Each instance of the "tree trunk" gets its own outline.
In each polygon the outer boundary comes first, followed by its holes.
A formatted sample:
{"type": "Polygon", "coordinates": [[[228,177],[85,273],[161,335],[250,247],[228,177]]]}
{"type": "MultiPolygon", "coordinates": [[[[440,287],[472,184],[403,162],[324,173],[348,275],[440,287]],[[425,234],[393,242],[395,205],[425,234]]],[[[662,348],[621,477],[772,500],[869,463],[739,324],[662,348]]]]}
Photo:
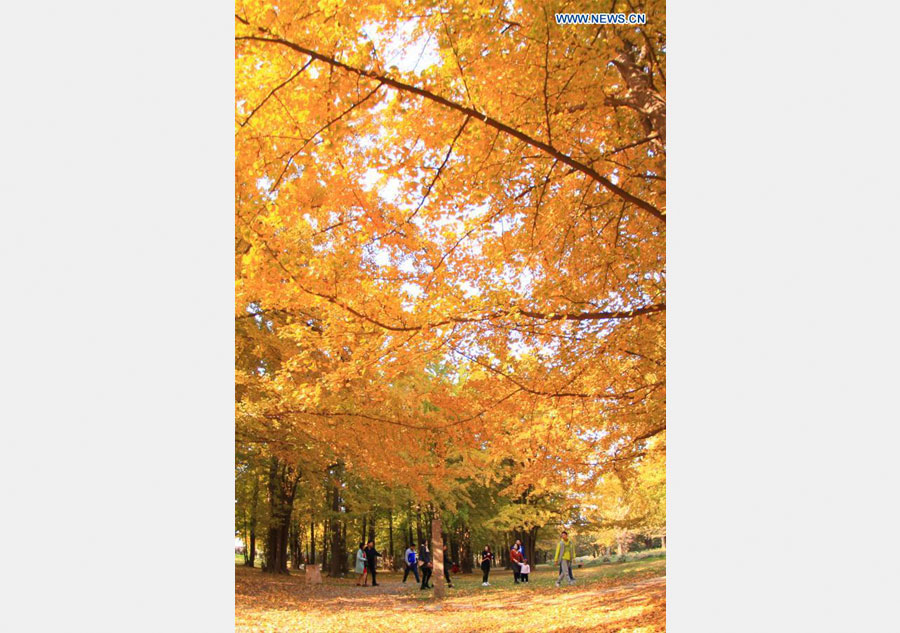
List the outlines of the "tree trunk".
{"type": "Polygon", "coordinates": [[[452,566],[454,562],[460,562],[460,552],[459,541],[455,537],[457,533],[453,532],[448,535],[449,537],[449,554],[448,565],[452,566]]]}
{"type": "Polygon", "coordinates": [[[259,476],[257,475],[254,480],[254,484],[252,498],[250,519],[249,522],[249,555],[245,560],[245,564],[251,567],[255,566],[256,550],[256,535],[258,502],[259,498],[259,476]]]}
{"type": "Polygon", "coordinates": [[[654,133],[659,139],[653,142],[664,149],[666,141],[666,102],[653,84],[651,74],[643,70],[648,61],[649,48],[647,46],[637,47],[627,43],[612,62],[623,78],[628,88],[624,94],[606,97],[606,101],[608,105],[629,107],[636,111],[647,135],[654,133]]]}
{"type": "Polygon", "coordinates": [[[431,532],[433,571],[434,597],[439,600],[446,597],[446,589],[444,575],[443,571],[444,567],[444,549],[443,544],[441,518],[439,513],[435,511],[432,521],[432,528],[431,532]]]}
{"type": "Polygon", "coordinates": [[[337,481],[335,481],[332,488],[331,495],[332,499],[331,504],[331,510],[334,518],[331,519],[331,542],[330,547],[331,555],[329,575],[333,577],[339,577],[341,572],[341,524],[336,517],[339,513],[340,503],[340,496],[337,481]]]}
{"type": "Polygon", "coordinates": [[[331,531],[331,519],[325,519],[325,521],[322,525],[322,571],[324,572],[328,567],[328,536],[331,531]]]}
{"type": "Polygon", "coordinates": [[[297,484],[299,480],[299,471],[273,457],[270,462],[268,489],[269,493],[270,519],[266,542],[266,564],[264,570],[269,573],[287,574],[290,521],[297,484]]]}
{"type": "Polygon", "coordinates": [[[666,537],[664,534],[661,538],[661,541],[662,549],[666,549],[666,537]]]}
{"type": "Polygon", "coordinates": [[[364,515],[363,518],[362,525],[362,529],[361,533],[360,540],[364,542],[368,539],[366,539],[367,525],[367,515],[364,515]]]}
{"type": "Polygon", "coordinates": [[[461,547],[460,555],[461,559],[461,566],[462,572],[467,574],[472,573],[474,565],[474,560],[471,545],[470,533],[468,527],[463,525],[460,545],[461,547]]]}
{"type": "Polygon", "coordinates": [[[297,569],[300,569],[300,566],[303,562],[304,548],[303,546],[304,540],[303,536],[304,532],[299,521],[297,523],[297,530],[298,534],[297,539],[298,561],[298,565],[297,569]]]}
{"type": "Polygon", "coordinates": [[[531,565],[535,564],[535,550],[537,541],[538,527],[532,527],[527,533],[527,542],[525,545],[526,557],[531,565]]]}
{"type": "Polygon", "coordinates": [[[388,513],[389,535],[389,549],[388,549],[390,565],[389,569],[394,569],[394,552],[393,529],[393,517],[392,510],[393,509],[389,508],[388,513]]]}
{"type": "Polygon", "coordinates": [[[300,539],[299,522],[295,521],[291,522],[289,541],[290,545],[290,561],[292,569],[300,569],[300,561],[302,549],[300,539]]]}
{"type": "Polygon", "coordinates": [[[417,511],[416,516],[416,524],[418,540],[418,543],[421,544],[425,542],[423,535],[421,513],[417,511]]]}
{"type": "Polygon", "coordinates": [[[348,563],[347,540],[347,522],[342,520],[342,533],[340,546],[341,556],[340,558],[341,562],[341,566],[340,570],[342,575],[346,575],[349,571],[348,563]]]}
{"type": "Polygon", "coordinates": [[[373,513],[369,522],[369,536],[368,540],[373,541],[375,540],[375,520],[376,518],[374,513],[373,513]]]}
{"type": "Polygon", "coordinates": [[[310,525],[310,535],[309,546],[308,563],[315,565],[316,563],[316,552],[315,529],[315,520],[311,520],[310,525]]]}

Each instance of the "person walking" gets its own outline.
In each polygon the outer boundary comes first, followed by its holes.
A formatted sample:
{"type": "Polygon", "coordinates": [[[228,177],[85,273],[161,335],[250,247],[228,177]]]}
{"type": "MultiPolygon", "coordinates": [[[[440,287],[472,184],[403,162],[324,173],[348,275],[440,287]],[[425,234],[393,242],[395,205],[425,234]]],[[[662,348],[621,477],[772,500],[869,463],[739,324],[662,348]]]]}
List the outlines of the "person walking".
{"type": "Polygon", "coordinates": [[[426,543],[422,543],[419,556],[422,563],[422,574],[421,591],[430,588],[429,583],[432,573],[432,557],[430,552],[426,543]]]}
{"type": "Polygon", "coordinates": [[[405,556],[405,569],[402,582],[406,583],[408,576],[411,571],[414,574],[417,584],[420,583],[420,579],[418,571],[417,562],[418,558],[412,544],[406,549],[405,556]]]}
{"type": "MultiPolygon", "coordinates": [[[[452,581],[450,575],[450,565],[449,561],[445,561],[443,567],[443,571],[446,582],[448,587],[451,588],[453,587],[452,581]]],[[[446,554],[446,548],[445,551],[446,554]]]]}
{"type": "Polygon", "coordinates": [[[514,584],[518,584],[520,580],[520,566],[524,559],[516,544],[514,544],[510,550],[510,559],[514,576],[514,584]]]}
{"type": "Polygon", "coordinates": [[[355,573],[359,574],[356,586],[361,586],[361,584],[365,582],[367,566],[367,557],[365,549],[365,544],[361,542],[357,551],[356,556],[355,573]]]}
{"type": "Polygon", "coordinates": [[[483,579],[482,586],[490,586],[488,580],[491,567],[494,557],[488,545],[485,545],[484,549],[481,554],[481,567],[483,574],[483,579]]]}
{"type": "Polygon", "coordinates": [[[560,574],[554,586],[559,587],[561,582],[565,579],[569,585],[576,583],[572,574],[572,565],[575,558],[574,543],[569,539],[567,531],[562,531],[561,538],[557,546],[553,564],[559,564],[560,568],[560,574]]]}
{"type": "Polygon", "coordinates": [[[376,571],[377,557],[381,557],[380,553],[376,551],[374,541],[370,540],[367,545],[366,553],[368,570],[372,578],[372,586],[378,586],[376,579],[376,571]]]}

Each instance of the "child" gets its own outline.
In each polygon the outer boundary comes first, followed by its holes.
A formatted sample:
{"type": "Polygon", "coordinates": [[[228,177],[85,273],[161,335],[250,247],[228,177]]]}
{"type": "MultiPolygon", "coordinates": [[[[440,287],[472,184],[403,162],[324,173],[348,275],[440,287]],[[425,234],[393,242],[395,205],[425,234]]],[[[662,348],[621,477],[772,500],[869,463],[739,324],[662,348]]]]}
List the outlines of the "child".
{"type": "Polygon", "coordinates": [[[530,565],[528,563],[527,559],[523,559],[523,562],[521,566],[520,573],[520,582],[529,582],[530,565]]]}

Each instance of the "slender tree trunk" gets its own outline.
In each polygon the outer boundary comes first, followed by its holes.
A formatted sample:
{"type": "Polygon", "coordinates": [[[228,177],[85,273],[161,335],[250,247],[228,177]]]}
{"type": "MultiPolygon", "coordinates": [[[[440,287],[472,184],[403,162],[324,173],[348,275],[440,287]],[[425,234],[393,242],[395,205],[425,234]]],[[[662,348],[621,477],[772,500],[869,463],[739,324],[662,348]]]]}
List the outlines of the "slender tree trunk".
{"type": "Polygon", "coordinates": [[[388,513],[389,535],[389,549],[388,551],[391,563],[390,569],[394,569],[394,551],[393,528],[393,519],[392,508],[388,508],[388,513]]]}
{"type": "Polygon", "coordinates": [[[335,481],[332,488],[331,495],[332,499],[331,504],[331,510],[334,518],[331,519],[331,543],[330,547],[331,555],[329,575],[333,577],[340,576],[342,564],[341,563],[341,532],[342,528],[341,523],[336,517],[338,516],[340,507],[340,498],[338,482],[335,481]]]}
{"type": "Polygon", "coordinates": [[[303,544],[304,540],[303,536],[304,532],[301,528],[301,524],[298,519],[297,526],[297,565],[296,569],[300,569],[300,565],[303,563],[303,557],[304,549],[303,544]]]}
{"type": "Polygon", "coordinates": [[[246,561],[246,564],[251,567],[255,566],[256,550],[256,533],[258,512],[259,492],[259,477],[257,474],[254,479],[249,526],[249,556],[246,561]]]}
{"type": "Polygon", "coordinates": [[[662,549],[666,549],[666,537],[664,534],[661,538],[661,541],[662,549]]]}
{"type": "Polygon", "coordinates": [[[342,575],[346,575],[349,571],[348,563],[347,540],[347,521],[342,521],[341,549],[341,565],[340,570],[342,575]]]}
{"type": "Polygon", "coordinates": [[[316,551],[315,528],[315,520],[313,519],[310,523],[310,535],[309,546],[310,550],[308,558],[309,563],[315,565],[316,563],[316,551]]]}
{"type": "Polygon", "coordinates": [[[416,527],[417,531],[418,543],[420,544],[425,542],[423,535],[422,525],[421,512],[417,511],[416,516],[416,527]]]}
{"type": "Polygon", "coordinates": [[[363,515],[362,525],[362,529],[361,533],[360,540],[364,542],[368,539],[366,539],[367,525],[367,515],[363,515]]]}
{"type": "Polygon", "coordinates": [[[375,537],[376,526],[375,525],[376,521],[376,517],[373,511],[369,524],[369,540],[374,541],[375,537]]]}
{"type": "Polygon", "coordinates": [[[327,517],[323,523],[322,550],[322,571],[326,573],[329,568],[329,544],[328,544],[330,532],[330,519],[327,517]]]}
{"type": "Polygon", "coordinates": [[[439,600],[446,597],[446,589],[444,575],[444,549],[442,535],[442,527],[440,513],[436,511],[433,516],[431,524],[432,528],[431,532],[432,547],[433,571],[434,597],[439,600]]]}

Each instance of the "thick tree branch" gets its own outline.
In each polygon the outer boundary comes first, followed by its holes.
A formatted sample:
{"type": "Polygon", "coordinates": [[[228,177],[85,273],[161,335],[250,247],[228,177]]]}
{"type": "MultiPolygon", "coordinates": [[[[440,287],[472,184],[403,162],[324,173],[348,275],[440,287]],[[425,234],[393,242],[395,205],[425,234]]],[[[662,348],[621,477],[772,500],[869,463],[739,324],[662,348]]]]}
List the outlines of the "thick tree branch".
{"type": "Polygon", "coordinates": [[[276,36],[260,36],[249,35],[235,37],[239,41],[253,41],[271,43],[284,46],[332,66],[360,76],[376,80],[395,89],[417,95],[443,106],[480,120],[485,124],[501,131],[541,151],[591,178],[622,199],[646,211],[662,222],[666,222],[666,214],[652,204],[638,197],[615,184],[588,165],[578,161],[563,152],[473,108],[461,105],[423,88],[411,85],[377,72],[348,65],[335,59],[276,36]]]}

